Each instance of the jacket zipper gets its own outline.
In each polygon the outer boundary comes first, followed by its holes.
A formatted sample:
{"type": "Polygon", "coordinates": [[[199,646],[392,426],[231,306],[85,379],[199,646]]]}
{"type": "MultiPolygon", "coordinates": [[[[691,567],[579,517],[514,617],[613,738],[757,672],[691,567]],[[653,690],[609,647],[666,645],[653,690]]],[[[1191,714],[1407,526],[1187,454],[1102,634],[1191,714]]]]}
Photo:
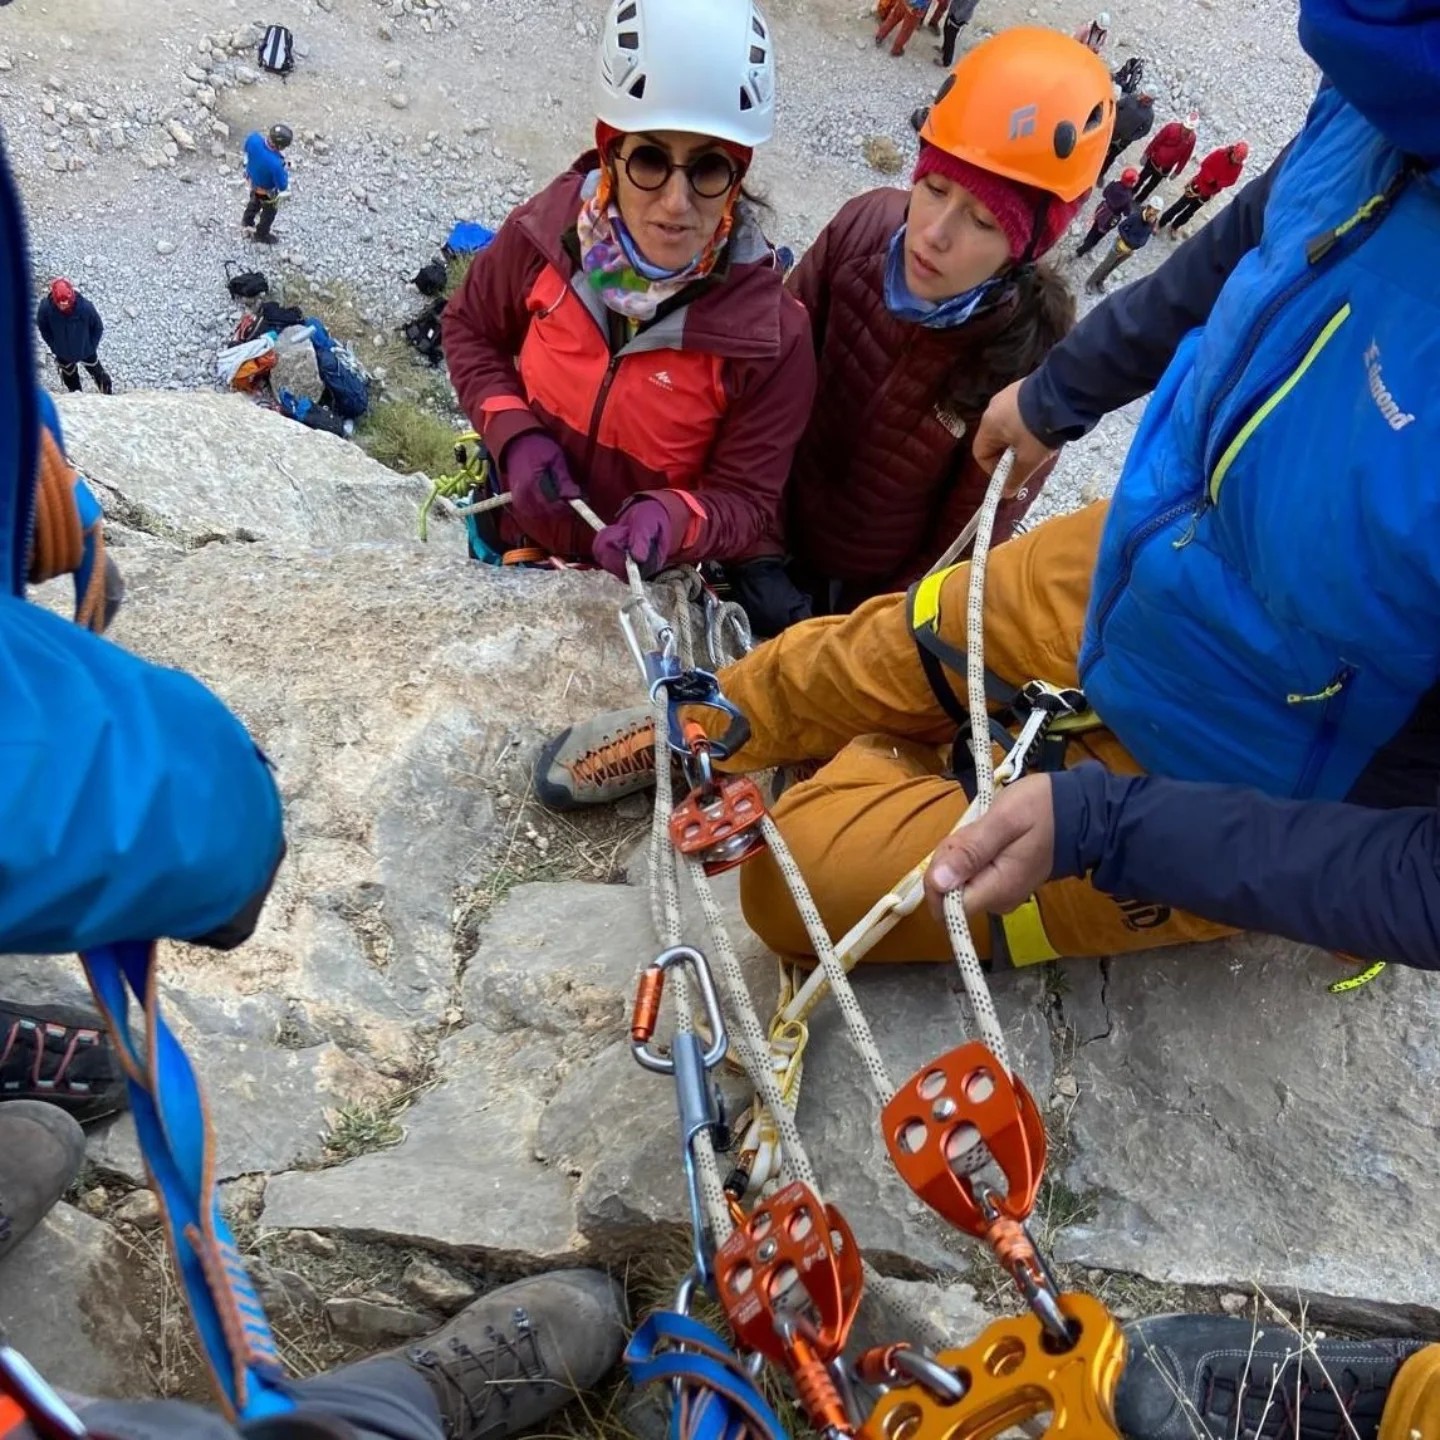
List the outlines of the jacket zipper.
{"type": "Polygon", "coordinates": [[[593,406],[587,437],[586,461],[583,473],[588,476],[593,469],[595,454],[598,447],[598,433],[607,399],[620,363],[623,357],[623,352],[618,352],[610,358],[593,406]]]}
{"type": "MultiPolygon", "coordinates": [[[[1390,180],[1382,193],[1367,200],[1347,220],[1306,242],[1307,268],[1265,307],[1207,409],[1205,425],[1207,435],[1221,406],[1237,386],[1266,331],[1280,310],[1318,278],[1324,266],[1362,245],[1416,171],[1408,164],[1390,180]],[[1350,238],[1358,231],[1359,240],[1350,238]]],[[[1189,544],[1209,503],[1208,469],[1202,472],[1200,496],[1175,504],[1141,526],[1126,539],[1120,571],[1095,613],[1096,648],[1084,671],[1092,671],[1106,653],[1103,632],[1112,612],[1129,581],[1137,551],[1150,537],[1188,511],[1193,522],[1173,544],[1177,550],[1189,544]]]]}
{"type": "Polygon", "coordinates": [[[1312,793],[1320,771],[1328,758],[1348,700],[1349,687],[1357,672],[1357,667],[1343,662],[1332,680],[1323,690],[1312,695],[1291,693],[1286,696],[1287,705],[1294,706],[1319,702],[1322,706],[1321,717],[1303,769],[1292,795],[1296,798],[1307,798],[1312,793]]]}
{"type": "Polygon", "coordinates": [[[1257,391],[1252,403],[1241,416],[1237,416],[1233,435],[1218,452],[1213,447],[1206,459],[1205,472],[1208,477],[1201,506],[1195,519],[1218,502],[1223,482],[1240,451],[1271,412],[1288,396],[1351,314],[1351,305],[1347,301],[1314,332],[1306,336],[1288,351],[1282,363],[1257,391]]]}

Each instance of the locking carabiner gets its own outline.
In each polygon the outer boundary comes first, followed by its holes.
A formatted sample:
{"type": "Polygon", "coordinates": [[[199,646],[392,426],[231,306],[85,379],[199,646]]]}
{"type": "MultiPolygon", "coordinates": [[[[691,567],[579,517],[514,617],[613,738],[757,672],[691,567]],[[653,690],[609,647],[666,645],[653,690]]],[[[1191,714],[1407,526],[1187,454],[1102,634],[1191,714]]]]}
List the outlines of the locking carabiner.
{"type": "MultiPolygon", "coordinates": [[[[674,1077],[681,1136],[682,1156],[692,1228],[694,1262],[692,1274],[694,1284],[708,1284],[710,1274],[704,1214],[693,1150],[696,1137],[703,1132],[722,1136],[726,1126],[723,1105],[710,1073],[721,1063],[728,1047],[728,1036],[710,970],[703,953],[683,944],[664,951],[641,976],[632,1017],[631,1050],[642,1068],[674,1077]],[[666,971],[681,964],[692,970],[699,988],[711,1039],[706,1047],[692,1030],[677,1031],[672,1040],[670,1057],[658,1055],[650,1048],[661,1006],[666,971]]],[[[726,1139],[717,1148],[726,1149],[726,1139]]]]}

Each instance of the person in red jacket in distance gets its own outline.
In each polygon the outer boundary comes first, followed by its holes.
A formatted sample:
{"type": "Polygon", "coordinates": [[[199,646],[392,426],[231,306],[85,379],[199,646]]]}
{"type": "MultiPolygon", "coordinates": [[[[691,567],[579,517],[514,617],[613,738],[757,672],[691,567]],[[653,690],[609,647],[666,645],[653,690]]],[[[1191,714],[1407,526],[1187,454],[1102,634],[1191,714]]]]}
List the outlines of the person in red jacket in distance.
{"type": "Polygon", "coordinates": [[[1199,119],[1198,112],[1191,110],[1183,121],[1169,121],[1151,140],[1144,152],[1140,179],[1135,192],[1134,203],[1139,205],[1145,202],[1164,179],[1180,174],[1188,164],[1193,153],[1199,119]]]}
{"type": "Polygon", "coordinates": [[[623,578],[627,556],[649,577],[676,562],[741,561],[782,552],[781,507],[793,449],[809,414],[815,367],[804,310],[785,292],[774,252],[741,197],[754,147],[772,137],[774,116],[774,53],[768,23],[751,0],[656,0],[639,9],[629,0],[610,0],[598,66],[596,148],[508,218],[445,313],[444,348],[460,403],[491,452],[513,504],[483,517],[487,560],[515,552],[597,564],[623,578]],[[583,497],[606,523],[598,536],[577,516],[569,501],[583,497]]]}
{"type": "Polygon", "coordinates": [[[1199,169],[1182,194],[1160,217],[1159,229],[1166,232],[1170,239],[1176,239],[1182,226],[1188,223],[1201,208],[1222,191],[1234,185],[1239,179],[1249,152],[1245,140],[1210,152],[1201,163],[1199,169]]]}

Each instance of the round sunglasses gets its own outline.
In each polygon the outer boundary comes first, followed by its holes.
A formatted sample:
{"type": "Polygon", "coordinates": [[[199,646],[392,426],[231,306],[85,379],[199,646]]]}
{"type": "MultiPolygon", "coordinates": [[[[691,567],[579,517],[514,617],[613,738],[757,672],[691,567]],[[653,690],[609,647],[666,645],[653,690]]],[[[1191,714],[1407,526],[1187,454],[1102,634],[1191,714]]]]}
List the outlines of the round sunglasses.
{"type": "Polygon", "coordinates": [[[617,156],[632,184],[641,190],[652,192],[661,190],[668,182],[673,172],[678,169],[684,173],[694,194],[703,198],[718,198],[724,195],[743,177],[743,170],[721,151],[709,151],[684,164],[676,163],[663,148],[655,144],[643,143],[638,145],[625,157],[617,156]]]}

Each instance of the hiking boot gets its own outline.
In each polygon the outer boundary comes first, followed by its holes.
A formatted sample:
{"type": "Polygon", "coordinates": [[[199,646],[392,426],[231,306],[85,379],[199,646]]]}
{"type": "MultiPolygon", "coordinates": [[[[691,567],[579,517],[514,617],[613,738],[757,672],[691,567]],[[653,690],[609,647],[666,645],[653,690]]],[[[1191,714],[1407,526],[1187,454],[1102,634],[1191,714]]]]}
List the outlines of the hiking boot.
{"type": "Polygon", "coordinates": [[[270,245],[279,243],[281,237],[272,233],[262,233],[258,230],[249,236],[252,241],[263,244],[270,245]]]}
{"type": "Polygon", "coordinates": [[[554,810],[569,810],[591,805],[610,803],[655,785],[655,761],[652,713],[647,705],[610,712],[565,729],[542,748],[535,767],[534,786],[541,803],[554,810]]]}
{"type": "Polygon", "coordinates": [[[56,1106],[33,1100],[20,1100],[0,1106],[0,1259],[7,1255],[45,1217],[76,1178],[84,1160],[85,1136],[76,1120],[56,1106]]]}
{"type": "Polygon", "coordinates": [[[577,1269],[552,1272],[499,1288],[469,1305],[439,1330],[402,1354],[428,1381],[436,1398],[446,1440],[498,1440],[531,1428],[574,1399],[577,1393],[594,1388],[618,1361],[628,1334],[623,1290],[603,1272],[577,1269]]]}
{"type": "MultiPolygon", "coordinates": [[[[100,1015],[76,1007],[56,1005],[38,1009],[0,1001],[0,1102],[22,1099],[43,1100],[60,1107],[83,1124],[125,1109],[129,1101],[126,1086],[100,1015]]],[[[9,1107],[0,1105],[0,1115],[9,1107]]]]}
{"type": "Polygon", "coordinates": [[[1284,1325],[1257,1326],[1243,1317],[1172,1315],[1146,1319],[1124,1326],[1131,1351],[1119,1383],[1115,1406],[1118,1429],[1130,1440],[1355,1440],[1375,1440],[1388,1389],[1402,1362],[1424,1343],[1420,1341],[1308,1339],[1284,1325]]]}

